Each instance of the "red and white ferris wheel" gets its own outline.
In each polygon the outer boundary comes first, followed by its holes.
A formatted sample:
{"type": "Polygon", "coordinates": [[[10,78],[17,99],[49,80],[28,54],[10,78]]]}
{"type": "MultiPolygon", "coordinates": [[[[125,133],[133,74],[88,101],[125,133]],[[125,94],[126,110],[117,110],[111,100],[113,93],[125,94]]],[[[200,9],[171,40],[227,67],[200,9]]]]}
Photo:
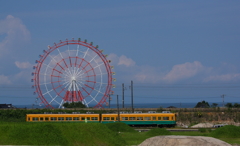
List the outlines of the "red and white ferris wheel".
{"type": "Polygon", "coordinates": [[[107,60],[107,55],[103,55],[103,50],[99,50],[97,46],[93,46],[93,42],[89,43],[85,40],[82,42],[80,38],[76,40],[72,39],[56,43],[52,46],[48,46],[48,49],[43,51],[43,55],[39,55],[40,59],[36,61],[36,65],[34,67],[35,71],[31,74],[35,77],[32,80],[34,83],[33,87],[36,89],[34,93],[38,95],[37,99],[40,99],[41,104],[51,108],[55,107],[61,108],[65,102],[81,102],[88,107],[91,106],[98,108],[102,107],[106,104],[110,94],[113,94],[112,87],[115,87],[111,82],[116,80],[111,76],[116,73],[112,72],[113,66],[110,65],[111,60],[107,60]]]}

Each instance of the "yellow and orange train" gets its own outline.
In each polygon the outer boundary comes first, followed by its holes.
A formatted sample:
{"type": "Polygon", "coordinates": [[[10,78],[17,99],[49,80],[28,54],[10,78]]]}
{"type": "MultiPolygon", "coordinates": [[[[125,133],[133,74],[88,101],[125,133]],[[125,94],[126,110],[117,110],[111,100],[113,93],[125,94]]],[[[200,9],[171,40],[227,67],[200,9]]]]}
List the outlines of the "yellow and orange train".
{"type": "Polygon", "coordinates": [[[44,114],[27,114],[26,119],[27,122],[75,122],[100,123],[110,123],[117,122],[117,121],[125,123],[129,125],[149,125],[168,126],[172,126],[176,125],[176,114],[174,113],[122,113],[118,114],[116,113],[96,114],[92,113],[88,114],[77,113],[69,114],[51,114],[48,113],[44,114]]]}

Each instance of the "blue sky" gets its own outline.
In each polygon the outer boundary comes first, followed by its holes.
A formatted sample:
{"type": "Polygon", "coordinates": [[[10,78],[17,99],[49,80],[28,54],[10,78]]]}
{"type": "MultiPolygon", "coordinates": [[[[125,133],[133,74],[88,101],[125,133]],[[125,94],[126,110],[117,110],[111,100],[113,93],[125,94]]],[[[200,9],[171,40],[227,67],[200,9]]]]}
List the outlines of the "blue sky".
{"type": "Polygon", "coordinates": [[[155,0],[141,1],[131,1],[127,0],[115,1],[99,1],[95,0],[85,1],[63,1],[53,0],[49,1],[45,0],[40,1],[24,0],[20,1],[10,0],[1,0],[0,13],[0,103],[25,104],[31,104],[35,103],[36,95],[33,95],[34,89],[30,88],[32,84],[30,81],[32,77],[33,67],[38,57],[48,45],[52,46],[53,44],[65,39],[78,38],[86,39],[95,45],[99,45],[99,49],[104,49],[104,53],[108,54],[114,66],[116,82],[115,94],[113,97],[113,103],[117,94],[122,97],[121,88],[123,82],[126,87],[125,96],[127,104],[131,102],[129,86],[132,79],[134,83],[134,101],[139,103],[144,102],[154,103],[171,102],[197,102],[203,100],[214,102],[222,102],[221,95],[226,93],[225,100],[231,102],[238,102],[240,97],[240,26],[240,1],[234,1],[159,1],[155,0]]]}

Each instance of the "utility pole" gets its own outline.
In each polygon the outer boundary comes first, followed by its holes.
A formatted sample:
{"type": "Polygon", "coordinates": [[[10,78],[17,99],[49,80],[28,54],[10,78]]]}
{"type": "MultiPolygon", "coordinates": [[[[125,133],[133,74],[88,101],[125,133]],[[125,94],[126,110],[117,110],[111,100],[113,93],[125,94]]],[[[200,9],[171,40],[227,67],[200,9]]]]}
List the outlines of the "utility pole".
{"type": "Polygon", "coordinates": [[[224,95],[225,97],[224,93],[221,97],[223,98],[223,105],[222,105],[224,108],[224,95]]]}
{"type": "Polygon", "coordinates": [[[133,81],[131,81],[131,97],[132,109],[132,113],[134,113],[133,100],[133,81]]]}
{"type": "Polygon", "coordinates": [[[120,114],[119,107],[118,98],[118,94],[117,97],[117,103],[118,115],[118,122],[120,122],[120,114]]]}
{"type": "Polygon", "coordinates": [[[124,108],[124,82],[122,85],[122,108],[124,108]]]}

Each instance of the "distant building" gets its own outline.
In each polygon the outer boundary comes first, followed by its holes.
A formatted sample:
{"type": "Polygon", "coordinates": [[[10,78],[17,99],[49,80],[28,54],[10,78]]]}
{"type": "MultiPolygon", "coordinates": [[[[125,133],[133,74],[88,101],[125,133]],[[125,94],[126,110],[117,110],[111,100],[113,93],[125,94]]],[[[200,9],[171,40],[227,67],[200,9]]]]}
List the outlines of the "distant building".
{"type": "Polygon", "coordinates": [[[0,108],[15,108],[11,105],[13,104],[0,104],[0,108]]]}

